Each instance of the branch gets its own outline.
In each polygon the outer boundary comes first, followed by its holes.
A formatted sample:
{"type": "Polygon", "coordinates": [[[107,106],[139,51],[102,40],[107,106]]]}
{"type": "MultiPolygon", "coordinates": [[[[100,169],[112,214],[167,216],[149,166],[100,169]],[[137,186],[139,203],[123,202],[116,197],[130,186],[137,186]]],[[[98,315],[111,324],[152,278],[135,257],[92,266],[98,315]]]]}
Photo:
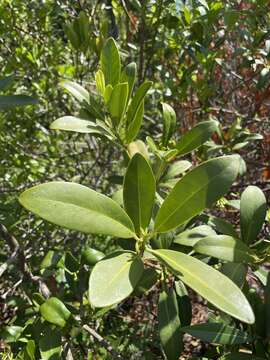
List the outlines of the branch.
{"type": "Polygon", "coordinates": [[[90,335],[92,335],[95,340],[100,343],[100,345],[104,347],[111,355],[114,358],[112,359],[124,360],[124,359],[120,354],[115,351],[107,340],[106,340],[93,329],[91,328],[87,325],[83,325],[83,329],[87,331],[90,335]]]}

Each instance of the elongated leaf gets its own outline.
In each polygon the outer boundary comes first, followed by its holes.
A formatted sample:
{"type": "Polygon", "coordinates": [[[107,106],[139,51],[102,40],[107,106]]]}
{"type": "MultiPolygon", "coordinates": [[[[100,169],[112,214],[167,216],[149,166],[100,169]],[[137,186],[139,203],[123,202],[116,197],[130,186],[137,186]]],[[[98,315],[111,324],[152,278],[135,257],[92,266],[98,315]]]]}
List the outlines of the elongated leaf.
{"type": "Polygon", "coordinates": [[[128,98],[129,100],[132,93],[135,81],[137,74],[137,66],[135,62],[132,62],[125,67],[121,74],[120,82],[127,82],[128,84],[129,91],[128,92],[128,98]]]}
{"type": "Polygon", "coordinates": [[[146,229],[151,219],[155,196],[156,187],[155,180],[152,170],[146,159],[141,154],[137,153],[131,159],[124,179],[123,196],[125,209],[127,213],[132,220],[137,233],[141,233],[141,229],[146,229]]]}
{"type": "Polygon", "coordinates": [[[37,103],[37,101],[36,99],[26,95],[0,95],[0,109],[2,109],[11,108],[15,106],[20,106],[33,105],[37,103]]]}
{"type": "Polygon", "coordinates": [[[103,96],[104,96],[105,90],[105,80],[104,75],[102,71],[102,70],[99,69],[96,73],[95,75],[96,87],[99,93],[103,96]]]}
{"type": "Polygon", "coordinates": [[[119,82],[121,65],[120,62],[120,55],[115,41],[113,38],[109,38],[105,43],[101,53],[101,69],[103,72],[105,79],[105,81],[106,85],[111,84],[113,87],[119,82]]]}
{"type": "Polygon", "coordinates": [[[113,88],[108,105],[110,113],[114,126],[117,126],[122,118],[123,114],[124,114],[127,102],[128,94],[128,83],[119,83],[113,88]]]}
{"type": "Polygon", "coordinates": [[[141,277],[144,269],[142,259],[132,252],[117,252],[99,261],[94,267],[89,280],[89,302],[95,307],[104,307],[116,304],[122,301],[132,293],[141,277]]]}
{"type": "Polygon", "coordinates": [[[136,137],[138,134],[141,127],[142,122],[144,113],[144,101],[142,101],[135,116],[133,120],[128,126],[127,130],[126,131],[126,140],[127,144],[131,143],[136,137]]]}
{"type": "Polygon", "coordinates": [[[39,309],[42,316],[45,320],[55,325],[57,325],[63,328],[71,315],[70,311],[68,310],[62,301],[55,297],[51,297],[42,304],[39,309]]]}
{"type": "Polygon", "coordinates": [[[241,352],[243,353],[238,352],[237,354],[236,352],[234,353],[228,354],[221,357],[220,360],[265,360],[265,358],[258,357],[253,354],[248,354],[241,352]]]}
{"type": "Polygon", "coordinates": [[[205,219],[206,223],[215,229],[215,231],[216,231],[222,234],[227,235],[238,238],[238,235],[232,224],[227,221],[224,219],[216,217],[217,216],[206,216],[205,219]]]}
{"type": "Polygon", "coordinates": [[[217,130],[218,124],[216,121],[211,120],[209,121],[201,122],[181,137],[180,141],[177,143],[176,148],[178,152],[179,155],[183,155],[188,153],[194,150],[199,147],[210,138],[213,132],[217,130]]]}
{"type": "Polygon", "coordinates": [[[163,117],[163,125],[162,144],[166,147],[173,134],[175,130],[176,126],[176,115],[174,109],[169,105],[165,103],[162,103],[163,117]]]}
{"type": "Polygon", "coordinates": [[[41,360],[60,360],[61,358],[62,347],[61,342],[61,334],[58,330],[52,329],[48,327],[41,336],[40,340],[39,341],[39,348],[41,355],[41,360]]]}
{"type": "Polygon", "coordinates": [[[169,166],[167,171],[164,177],[163,176],[163,181],[174,178],[181,175],[191,167],[192,165],[189,161],[183,160],[179,160],[181,161],[177,161],[169,166]]]}
{"type": "Polygon", "coordinates": [[[212,159],[200,165],[188,173],[176,184],[163,203],[157,214],[155,225],[155,232],[165,232],[171,230],[184,223],[214,203],[223,195],[227,192],[237,176],[239,167],[239,156],[234,155],[212,159]]]}
{"type": "Polygon", "coordinates": [[[128,108],[127,117],[127,123],[128,125],[132,123],[134,120],[143,100],[152,84],[152,82],[151,81],[147,81],[142,84],[139,87],[136,91],[134,96],[132,99],[128,108]]]}
{"type": "Polygon", "coordinates": [[[229,278],[240,288],[242,288],[245,282],[247,273],[247,266],[241,263],[228,262],[228,263],[223,264],[221,268],[221,272],[229,278]]]}
{"type": "Polygon", "coordinates": [[[173,289],[168,290],[163,290],[160,294],[159,298],[158,311],[158,319],[159,333],[162,346],[167,358],[171,360],[178,360],[181,353],[183,349],[181,333],[180,330],[181,326],[178,311],[178,307],[176,295],[173,289]]]}
{"type": "Polygon", "coordinates": [[[204,324],[200,324],[181,328],[181,332],[187,333],[206,342],[224,345],[232,345],[243,344],[251,341],[249,334],[242,331],[232,326],[226,325],[222,323],[206,323],[204,324]]]}
{"type": "Polygon", "coordinates": [[[93,266],[99,261],[105,257],[105,254],[100,251],[93,248],[91,248],[87,247],[87,248],[83,250],[82,255],[82,262],[90,266],[93,266]]]}
{"type": "Polygon", "coordinates": [[[267,207],[265,197],[263,193],[258,187],[254,186],[248,186],[242,194],[240,204],[240,216],[241,232],[242,240],[248,244],[249,244],[255,241],[261,229],[266,216],[267,207]]]}
{"type": "Polygon", "coordinates": [[[242,321],[250,324],[254,323],[254,315],[249,303],[241,291],[233,282],[218,271],[195,258],[182,253],[170,250],[151,250],[147,249],[151,252],[175,274],[183,282],[197,292],[215,306],[226,313],[242,321]]]}
{"type": "Polygon", "coordinates": [[[147,292],[157,283],[159,276],[158,271],[153,268],[145,268],[141,277],[134,291],[134,295],[139,296],[147,292]]]}
{"type": "Polygon", "coordinates": [[[110,100],[111,94],[113,90],[113,87],[109,84],[108,84],[105,89],[104,96],[104,100],[106,104],[108,104],[110,100]]]}
{"type": "Polygon", "coordinates": [[[27,209],[33,212],[46,220],[69,229],[77,230],[87,233],[95,233],[121,237],[126,238],[133,237],[133,225],[129,217],[119,205],[109,198],[86,187],[75,183],[63,182],[52,182],[36,186],[22,193],[19,198],[20,203],[27,209]]]}
{"type": "Polygon", "coordinates": [[[238,262],[253,263],[255,259],[246,244],[237,239],[227,235],[217,235],[211,236],[211,235],[198,241],[194,246],[194,250],[199,253],[215,257],[222,260],[233,262],[238,262]]]}
{"type": "Polygon", "coordinates": [[[206,225],[201,225],[188,230],[184,231],[176,236],[174,240],[174,243],[176,243],[180,245],[189,246],[193,247],[198,241],[210,235],[216,235],[215,231],[210,227],[206,225]]]}
{"type": "Polygon", "coordinates": [[[192,318],[192,307],[188,292],[185,286],[181,280],[177,280],[179,281],[175,281],[175,290],[177,298],[178,307],[179,315],[181,326],[189,326],[191,322],[192,318]]]}
{"type": "Polygon", "coordinates": [[[57,130],[73,131],[74,132],[84,133],[97,134],[101,135],[106,136],[106,132],[95,123],[87,120],[82,119],[72,116],[65,116],[60,118],[59,118],[53,122],[50,126],[50,129],[57,130]]]}
{"type": "Polygon", "coordinates": [[[74,82],[67,80],[61,82],[61,86],[66,90],[76,99],[81,103],[83,103],[85,100],[88,104],[89,102],[89,94],[87,90],[85,89],[80,85],[74,82]]]}

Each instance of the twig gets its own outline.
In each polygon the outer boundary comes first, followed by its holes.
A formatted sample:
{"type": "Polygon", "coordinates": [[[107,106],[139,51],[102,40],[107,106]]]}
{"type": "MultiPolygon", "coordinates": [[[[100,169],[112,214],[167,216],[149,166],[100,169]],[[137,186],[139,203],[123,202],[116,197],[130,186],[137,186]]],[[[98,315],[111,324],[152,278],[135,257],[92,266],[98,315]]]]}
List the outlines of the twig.
{"type": "Polygon", "coordinates": [[[83,329],[85,330],[97,341],[110,353],[113,358],[113,359],[124,360],[124,359],[120,354],[116,352],[107,340],[106,340],[93,329],[91,328],[87,325],[83,325],[83,329]]]}

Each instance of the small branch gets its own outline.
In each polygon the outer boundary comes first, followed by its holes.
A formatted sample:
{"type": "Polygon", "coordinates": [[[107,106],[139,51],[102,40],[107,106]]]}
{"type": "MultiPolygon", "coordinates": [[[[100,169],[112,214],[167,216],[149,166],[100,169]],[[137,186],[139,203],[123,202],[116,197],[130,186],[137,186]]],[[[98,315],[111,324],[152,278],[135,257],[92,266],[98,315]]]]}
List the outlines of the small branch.
{"type": "Polygon", "coordinates": [[[124,360],[124,359],[120,354],[115,351],[107,340],[106,340],[93,329],[91,328],[87,325],[83,325],[83,329],[87,331],[96,341],[100,343],[100,345],[104,347],[111,355],[114,358],[112,359],[124,360]]]}

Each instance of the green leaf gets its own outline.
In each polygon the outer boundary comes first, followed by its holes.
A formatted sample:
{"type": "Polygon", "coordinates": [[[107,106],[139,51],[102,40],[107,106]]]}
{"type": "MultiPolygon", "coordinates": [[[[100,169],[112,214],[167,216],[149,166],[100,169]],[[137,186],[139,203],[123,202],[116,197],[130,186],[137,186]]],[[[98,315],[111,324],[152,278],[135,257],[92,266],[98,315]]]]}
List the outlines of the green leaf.
{"type": "Polygon", "coordinates": [[[62,301],[55,297],[51,297],[42,304],[39,309],[42,316],[45,320],[55,325],[57,325],[63,328],[71,315],[70,311],[68,310],[62,301]]]}
{"type": "Polygon", "coordinates": [[[141,105],[148,91],[152,84],[152,82],[151,81],[147,81],[142,84],[139,87],[136,91],[134,96],[132,99],[128,108],[127,115],[127,123],[128,125],[132,123],[136,117],[136,115],[139,111],[140,110],[141,112],[141,105]]]}
{"type": "Polygon", "coordinates": [[[29,96],[25,95],[0,95],[0,109],[13,108],[11,107],[20,106],[33,105],[37,103],[37,100],[29,96]]]}
{"type": "Polygon", "coordinates": [[[14,81],[15,77],[14,75],[8,75],[10,76],[1,77],[0,82],[0,89],[1,91],[5,91],[14,81]]]}
{"type": "Polygon", "coordinates": [[[21,335],[24,330],[24,327],[13,325],[9,326],[7,326],[1,329],[0,334],[0,338],[6,342],[7,343],[17,342],[19,339],[21,335]]]}
{"type": "Polygon", "coordinates": [[[188,292],[185,286],[182,282],[183,281],[177,280],[179,281],[175,281],[175,290],[177,297],[177,301],[178,305],[179,315],[181,326],[186,326],[190,325],[192,318],[192,307],[191,300],[190,300],[188,292]]]}
{"type": "Polygon", "coordinates": [[[169,166],[167,171],[165,175],[162,180],[163,181],[171,179],[181,175],[189,169],[192,165],[189,161],[184,160],[180,160],[175,162],[169,166]]]}
{"type": "Polygon", "coordinates": [[[267,280],[267,281],[264,294],[265,296],[265,326],[266,336],[269,337],[270,335],[270,273],[268,273],[267,280]]]}
{"type": "Polygon", "coordinates": [[[155,196],[156,186],[155,179],[151,168],[148,162],[141,154],[137,153],[132,158],[128,166],[124,180],[123,195],[124,203],[124,207],[127,213],[132,220],[136,231],[138,233],[147,228],[151,219],[155,196]]]}
{"type": "Polygon", "coordinates": [[[99,93],[103,96],[104,96],[105,90],[105,78],[103,73],[102,70],[99,69],[96,73],[95,75],[96,87],[99,93]]]}
{"type": "Polygon", "coordinates": [[[111,95],[113,90],[113,88],[110,84],[106,86],[104,94],[104,98],[105,104],[108,104],[110,100],[111,95]]]}
{"type": "Polygon", "coordinates": [[[242,240],[248,244],[250,244],[255,241],[261,229],[265,219],[266,215],[267,208],[266,201],[265,197],[263,193],[258,187],[254,186],[248,186],[242,194],[240,204],[240,218],[241,232],[242,240]]]}
{"type": "Polygon", "coordinates": [[[211,120],[203,122],[202,122],[198,124],[182,136],[180,140],[176,145],[176,149],[178,150],[178,154],[180,155],[184,155],[196,149],[205,143],[211,136],[213,132],[217,131],[218,125],[219,124],[215,121],[211,120]]]}
{"type": "Polygon", "coordinates": [[[99,261],[105,257],[105,254],[102,252],[92,248],[87,247],[87,248],[83,250],[82,255],[82,262],[90,266],[93,266],[99,261]]]}
{"type": "Polygon", "coordinates": [[[132,293],[141,277],[144,269],[142,259],[132,252],[116,252],[98,262],[91,273],[89,281],[89,302],[95,307],[103,307],[115,305],[123,300],[132,293]]]}
{"type": "Polygon", "coordinates": [[[50,129],[56,130],[60,130],[76,132],[82,133],[97,134],[103,136],[109,136],[110,138],[110,133],[107,133],[105,129],[99,126],[95,123],[94,122],[82,119],[72,116],[65,116],[60,118],[59,118],[53,122],[50,126],[50,129]]]}
{"type": "Polygon", "coordinates": [[[148,249],[148,251],[152,253],[163,263],[183,282],[215,306],[224,312],[242,321],[250,324],[254,323],[254,315],[249,303],[241,291],[232,281],[215,269],[195,258],[182,253],[170,250],[152,250],[148,249]]]}
{"type": "Polygon", "coordinates": [[[194,246],[194,251],[198,253],[204,254],[210,256],[223,260],[231,262],[237,262],[254,263],[255,258],[254,257],[245,243],[241,242],[239,239],[226,235],[217,235],[211,236],[211,235],[198,241],[194,246]]]}
{"type": "Polygon", "coordinates": [[[173,229],[189,220],[206,208],[210,207],[222,196],[227,192],[238,175],[239,163],[239,156],[234,155],[212,159],[198,166],[186,174],[175,186],[164,201],[156,216],[155,227],[155,232],[166,232],[173,229]]]}
{"type": "Polygon", "coordinates": [[[189,246],[193,247],[198,241],[210,235],[216,235],[215,231],[210,227],[206,225],[201,225],[184,231],[179,234],[175,237],[174,242],[180,245],[189,246]]]}
{"type": "Polygon", "coordinates": [[[174,109],[169,105],[165,103],[162,103],[163,117],[163,127],[162,142],[163,146],[167,146],[167,145],[173,134],[175,130],[176,126],[176,115],[174,109]]]}
{"type": "Polygon", "coordinates": [[[119,82],[121,65],[120,62],[120,56],[117,45],[114,39],[113,38],[109,38],[105,43],[103,48],[101,52],[101,59],[100,57],[101,65],[101,70],[103,71],[106,85],[110,84],[114,87],[119,82]]]}
{"type": "Polygon", "coordinates": [[[26,347],[24,349],[23,354],[24,360],[36,360],[35,354],[36,348],[35,341],[33,340],[28,340],[26,347]]]}
{"type": "Polygon", "coordinates": [[[89,94],[87,90],[85,89],[80,85],[74,82],[67,80],[65,80],[60,83],[62,87],[66,90],[77,100],[81,103],[83,103],[85,100],[88,104],[89,102],[89,94]]]}
{"type": "Polygon", "coordinates": [[[228,354],[221,357],[220,360],[265,360],[265,358],[258,357],[252,354],[238,353],[235,352],[235,353],[228,354]]]}
{"type": "Polygon", "coordinates": [[[112,120],[114,126],[116,127],[120,122],[122,118],[126,108],[128,93],[128,83],[119,83],[113,88],[108,105],[109,110],[112,120]]]}
{"type": "Polygon", "coordinates": [[[137,66],[135,62],[132,62],[125,67],[121,74],[120,82],[122,83],[127,82],[128,84],[129,91],[128,92],[128,98],[129,100],[132,93],[135,81],[137,74],[137,66]]]}
{"type": "Polygon", "coordinates": [[[211,215],[212,216],[207,216],[206,215],[205,220],[209,226],[213,227],[215,230],[216,231],[222,234],[227,235],[238,238],[238,235],[232,224],[225,220],[221,218],[216,217],[211,215]]]}
{"type": "Polygon", "coordinates": [[[133,225],[129,217],[121,207],[111,199],[84,186],[75,183],[63,182],[50,182],[30,188],[21,194],[19,198],[20,203],[27,209],[33,212],[44,219],[58,225],[71,229],[87,233],[93,233],[129,238],[134,236],[134,230],[133,225]]]}
{"type": "Polygon", "coordinates": [[[159,298],[158,309],[158,319],[159,333],[162,346],[167,358],[171,360],[178,360],[183,348],[180,329],[181,327],[178,311],[178,307],[176,295],[173,289],[161,291],[159,298]]]}
{"type": "Polygon", "coordinates": [[[245,282],[247,273],[247,266],[241,263],[228,262],[228,263],[223,264],[221,268],[221,272],[226,276],[232,280],[239,288],[242,288],[245,282]]]}
{"type": "Polygon", "coordinates": [[[52,329],[48,327],[41,336],[39,342],[39,348],[41,356],[41,360],[61,360],[62,345],[61,344],[61,332],[55,329],[52,329]]]}
{"type": "Polygon", "coordinates": [[[142,122],[144,113],[144,101],[142,101],[135,116],[133,120],[128,126],[127,130],[126,131],[126,140],[127,144],[131,143],[136,137],[138,134],[141,127],[142,122]]]}
{"type": "Polygon", "coordinates": [[[158,281],[159,275],[156,269],[152,268],[148,268],[144,269],[143,273],[134,291],[134,295],[139,296],[149,291],[156,283],[158,281]]]}
{"type": "Polygon", "coordinates": [[[224,345],[232,345],[243,344],[251,341],[250,335],[232,326],[226,325],[222,323],[206,323],[204,324],[200,324],[181,328],[181,332],[184,332],[202,340],[202,341],[207,342],[224,345]]]}

